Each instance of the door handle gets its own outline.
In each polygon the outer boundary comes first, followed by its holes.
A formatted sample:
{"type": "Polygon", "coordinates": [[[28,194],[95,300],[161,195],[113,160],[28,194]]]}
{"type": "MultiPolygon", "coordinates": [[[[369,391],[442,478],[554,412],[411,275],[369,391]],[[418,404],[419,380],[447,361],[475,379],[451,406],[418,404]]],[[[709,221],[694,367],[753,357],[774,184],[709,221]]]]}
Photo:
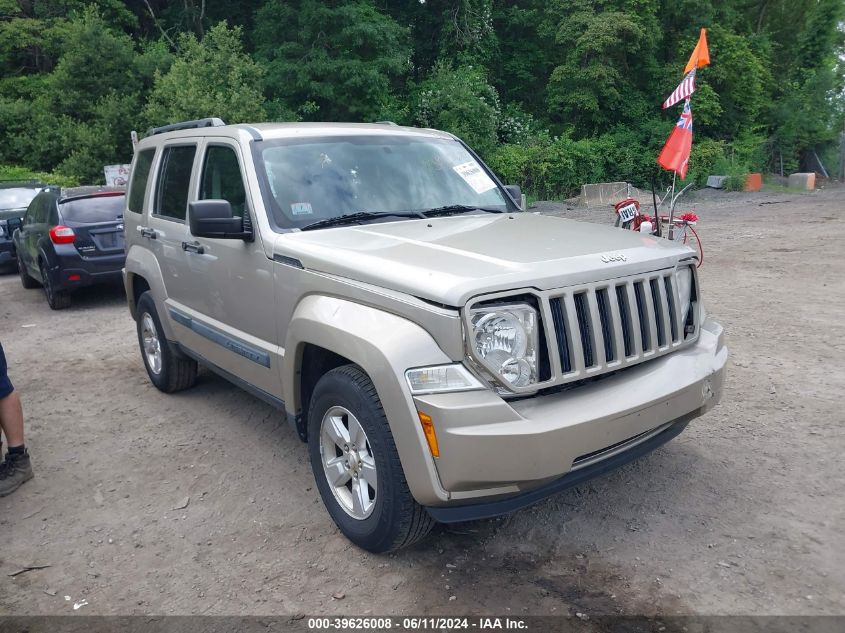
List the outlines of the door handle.
{"type": "Polygon", "coordinates": [[[156,239],[157,235],[156,231],[153,229],[145,227],[138,227],[139,232],[141,236],[152,239],[156,239]]]}
{"type": "Polygon", "coordinates": [[[191,252],[198,254],[204,254],[204,247],[201,243],[197,242],[190,242],[182,241],[181,246],[184,251],[191,252]]]}

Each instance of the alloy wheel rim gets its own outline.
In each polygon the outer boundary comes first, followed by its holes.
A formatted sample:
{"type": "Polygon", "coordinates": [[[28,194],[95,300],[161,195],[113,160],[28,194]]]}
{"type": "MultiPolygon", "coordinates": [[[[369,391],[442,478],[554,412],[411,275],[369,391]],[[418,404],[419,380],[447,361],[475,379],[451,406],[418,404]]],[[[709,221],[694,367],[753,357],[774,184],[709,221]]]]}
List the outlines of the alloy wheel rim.
{"type": "Polygon", "coordinates": [[[327,481],[337,502],[348,515],[357,520],[364,520],[371,515],[375,507],[378,485],[377,468],[371,446],[364,430],[357,418],[346,407],[334,406],[327,411],[321,423],[320,434],[320,446],[321,460],[327,481]]]}
{"type": "Polygon", "coordinates": [[[161,373],[162,365],[162,357],[161,346],[153,320],[149,313],[144,313],[142,317],[141,338],[142,349],[146,359],[148,366],[153,373],[157,375],[161,373]]]}

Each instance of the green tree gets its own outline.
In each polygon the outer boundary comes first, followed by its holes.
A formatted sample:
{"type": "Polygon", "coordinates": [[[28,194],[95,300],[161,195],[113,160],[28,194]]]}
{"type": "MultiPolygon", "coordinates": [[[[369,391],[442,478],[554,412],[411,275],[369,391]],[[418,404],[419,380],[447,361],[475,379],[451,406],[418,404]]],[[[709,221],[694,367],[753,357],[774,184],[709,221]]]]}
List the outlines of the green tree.
{"type": "Polygon", "coordinates": [[[620,122],[639,122],[652,111],[655,98],[646,87],[654,72],[654,58],[658,29],[655,21],[656,7],[654,1],[644,0],[630,3],[624,0],[606,0],[598,3],[585,0],[561,0],[553,4],[549,14],[560,59],[551,74],[547,90],[549,109],[555,120],[571,125],[579,134],[594,134],[620,122]]]}
{"type": "Polygon", "coordinates": [[[264,70],[243,51],[240,27],[228,28],[225,23],[220,23],[209,30],[201,41],[192,33],[183,33],[178,39],[179,51],[168,72],[155,74],[154,85],[144,112],[148,124],[159,125],[185,120],[215,116],[223,118],[228,123],[259,121],[265,119],[264,98],[262,90],[264,70]]]}
{"type": "Polygon", "coordinates": [[[498,44],[495,57],[490,66],[492,73],[492,80],[504,102],[517,103],[536,115],[542,115],[545,110],[545,95],[555,56],[554,38],[543,28],[546,0],[504,0],[495,4],[494,13],[494,26],[498,44]]]}
{"type": "Polygon", "coordinates": [[[845,80],[841,72],[837,72],[843,52],[843,34],[841,23],[845,16],[845,4],[839,0],[819,0],[808,7],[803,26],[796,39],[794,64],[789,69],[787,81],[781,82],[774,97],[771,114],[775,147],[787,171],[797,169],[804,165],[816,170],[815,155],[810,161],[809,152],[817,150],[820,144],[833,141],[838,136],[837,115],[841,110],[845,80]]]}
{"type": "Polygon", "coordinates": [[[102,165],[108,162],[125,161],[131,157],[130,130],[137,125],[143,101],[144,75],[136,63],[139,58],[132,37],[112,28],[93,5],[82,9],[62,23],[61,51],[50,72],[5,79],[0,86],[0,130],[6,140],[2,152],[2,160],[45,170],[59,169],[75,178],[92,181],[102,180],[102,165]]]}
{"type": "Polygon", "coordinates": [[[289,110],[298,111],[304,118],[331,121],[372,121],[381,118],[391,107],[409,69],[410,51],[407,30],[366,0],[319,2],[315,0],[267,0],[258,11],[254,36],[257,58],[267,70],[265,83],[268,97],[289,110]]]}
{"type": "Polygon", "coordinates": [[[412,109],[415,124],[441,129],[457,135],[480,152],[486,153],[492,150],[496,144],[501,112],[498,94],[488,82],[483,70],[470,66],[454,68],[447,64],[437,64],[428,79],[418,85],[414,92],[412,109]]]}

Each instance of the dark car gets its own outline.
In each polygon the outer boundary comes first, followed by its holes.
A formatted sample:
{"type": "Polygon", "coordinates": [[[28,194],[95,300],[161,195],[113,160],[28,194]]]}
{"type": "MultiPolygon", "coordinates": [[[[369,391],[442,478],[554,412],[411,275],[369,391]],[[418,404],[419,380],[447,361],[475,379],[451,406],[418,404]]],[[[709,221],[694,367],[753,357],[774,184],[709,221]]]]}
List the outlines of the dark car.
{"type": "Polygon", "coordinates": [[[38,182],[2,182],[0,186],[0,272],[10,272],[16,270],[16,255],[12,239],[13,229],[16,225],[16,220],[22,218],[30,202],[46,186],[38,182]],[[11,228],[7,222],[13,220],[11,228]]]}
{"type": "Polygon", "coordinates": [[[79,187],[70,189],[49,188],[36,195],[27,209],[20,227],[14,234],[14,241],[18,256],[18,265],[22,286],[33,289],[40,282],[44,289],[51,309],[61,309],[70,306],[72,291],[85,286],[102,283],[120,283],[125,259],[123,226],[124,190],[98,187],[79,187]]]}

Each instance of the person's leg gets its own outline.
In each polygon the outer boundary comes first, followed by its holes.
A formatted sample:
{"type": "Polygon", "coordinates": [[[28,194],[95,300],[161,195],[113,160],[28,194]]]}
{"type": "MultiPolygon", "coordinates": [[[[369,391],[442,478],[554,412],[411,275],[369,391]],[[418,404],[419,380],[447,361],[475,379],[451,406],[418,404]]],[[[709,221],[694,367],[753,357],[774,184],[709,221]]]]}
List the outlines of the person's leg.
{"type": "Polygon", "coordinates": [[[0,427],[5,435],[8,448],[22,446],[24,442],[23,412],[21,402],[17,392],[14,391],[6,397],[0,400],[0,427]]]}
{"type": "MultiPolygon", "coordinates": [[[[23,423],[20,399],[14,392],[14,388],[8,376],[6,356],[0,342],[0,428],[6,436],[7,442],[11,445],[23,444],[23,423]],[[15,397],[11,398],[14,393],[15,397]]],[[[0,457],[2,457],[2,442],[0,442],[0,457]]]]}
{"type": "Polygon", "coordinates": [[[8,377],[5,356],[0,344],[0,427],[6,436],[9,446],[9,450],[4,461],[0,465],[0,497],[7,495],[14,491],[33,476],[30,458],[24,444],[23,415],[21,402],[8,377]]]}

